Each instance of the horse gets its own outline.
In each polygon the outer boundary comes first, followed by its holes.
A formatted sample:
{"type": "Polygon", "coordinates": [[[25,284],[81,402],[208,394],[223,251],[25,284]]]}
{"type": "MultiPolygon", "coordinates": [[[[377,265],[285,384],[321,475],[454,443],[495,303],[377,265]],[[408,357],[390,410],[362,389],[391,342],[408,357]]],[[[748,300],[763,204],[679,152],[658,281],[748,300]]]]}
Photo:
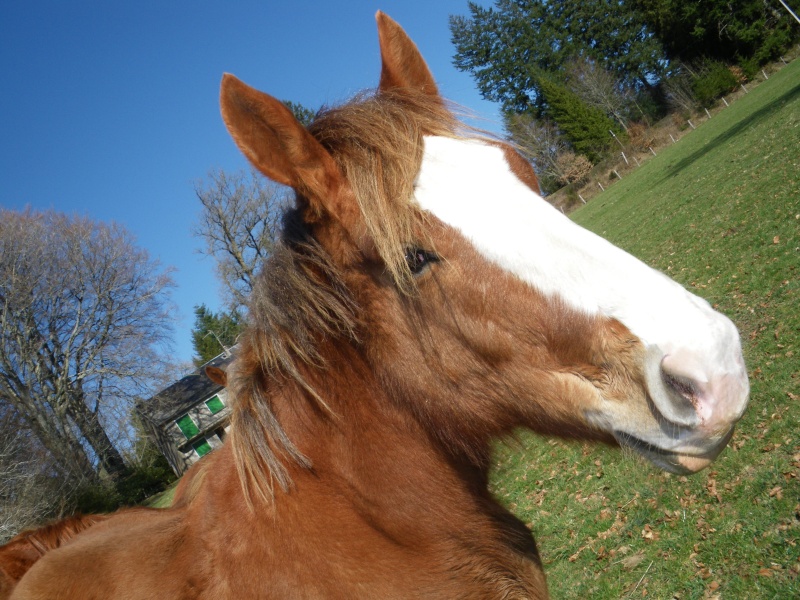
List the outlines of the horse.
{"type": "Polygon", "coordinates": [[[4,546],[0,547],[0,600],[4,600],[9,597],[14,586],[31,567],[37,561],[46,553],[67,543],[82,531],[108,518],[108,515],[73,515],[59,521],[31,530],[22,531],[8,541],[4,546]]]}
{"type": "Polygon", "coordinates": [[[90,528],[36,562],[17,584],[12,599],[69,598],[137,599],[154,598],[548,598],[546,578],[532,533],[491,495],[488,484],[493,442],[522,428],[543,434],[623,446],[671,472],[693,473],[707,466],[724,449],[747,405],[749,385],[737,328],[705,301],[618,248],[573,223],[542,199],[534,171],[511,145],[463,126],[444,100],[418,48],[399,25],[379,11],[380,81],[375,91],[319,113],[306,129],[282,102],[226,74],[221,85],[221,115],[236,145],[262,174],[295,190],[295,204],[285,214],[281,241],[262,266],[249,302],[247,326],[226,376],[232,407],[231,433],[200,473],[183,501],[166,510],[118,514],[90,528]]]}
{"type": "Polygon", "coordinates": [[[95,524],[110,517],[106,515],[94,514],[86,515],[77,514],[32,530],[25,530],[16,535],[0,548],[0,600],[6,600],[16,584],[35,562],[46,553],[67,543],[81,532],[95,524]]]}

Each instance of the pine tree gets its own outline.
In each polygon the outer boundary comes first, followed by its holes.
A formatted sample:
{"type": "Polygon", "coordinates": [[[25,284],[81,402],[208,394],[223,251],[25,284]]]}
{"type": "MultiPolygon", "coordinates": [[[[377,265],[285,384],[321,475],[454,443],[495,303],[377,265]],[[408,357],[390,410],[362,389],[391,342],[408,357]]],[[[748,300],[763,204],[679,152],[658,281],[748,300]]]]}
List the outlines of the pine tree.
{"type": "Polygon", "coordinates": [[[196,355],[193,362],[199,366],[211,360],[231,347],[236,344],[236,340],[243,327],[240,315],[235,311],[230,313],[222,311],[215,313],[203,304],[195,307],[195,323],[192,333],[192,342],[196,355]]]}
{"type": "Polygon", "coordinates": [[[547,74],[539,74],[538,81],[546,105],[544,112],[551,120],[555,122],[568,140],[576,153],[584,155],[594,163],[598,162],[612,141],[610,131],[618,130],[618,126],[602,110],[588,105],[566,87],[547,74]]]}

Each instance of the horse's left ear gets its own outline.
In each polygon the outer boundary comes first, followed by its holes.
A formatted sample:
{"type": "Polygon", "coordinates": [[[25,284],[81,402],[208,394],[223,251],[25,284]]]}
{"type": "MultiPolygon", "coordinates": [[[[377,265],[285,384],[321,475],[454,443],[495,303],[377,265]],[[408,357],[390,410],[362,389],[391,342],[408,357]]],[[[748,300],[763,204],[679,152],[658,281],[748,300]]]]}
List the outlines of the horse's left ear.
{"type": "Polygon", "coordinates": [[[255,167],[272,180],[295,189],[305,195],[318,214],[324,210],[340,220],[343,216],[335,204],[338,190],[342,180],[339,169],[330,154],[297,120],[288,108],[280,101],[245,84],[230,74],[225,74],[222,81],[220,102],[223,119],[236,144],[255,167]]]}
{"type": "Polygon", "coordinates": [[[379,11],[376,15],[382,62],[382,66],[379,90],[384,91],[395,89],[410,89],[422,92],[431,96],[439,97],[438,88],[428,67],[417,47],[400,26],[393,20],[385,14],[379,11]]]}
{"type": "Polygon", "coordinates": [[[209,380],[226,388],[227,384],[227,375],[225,371],[217,367],[211,366],[206,366],[204,371],[209,380]]]}

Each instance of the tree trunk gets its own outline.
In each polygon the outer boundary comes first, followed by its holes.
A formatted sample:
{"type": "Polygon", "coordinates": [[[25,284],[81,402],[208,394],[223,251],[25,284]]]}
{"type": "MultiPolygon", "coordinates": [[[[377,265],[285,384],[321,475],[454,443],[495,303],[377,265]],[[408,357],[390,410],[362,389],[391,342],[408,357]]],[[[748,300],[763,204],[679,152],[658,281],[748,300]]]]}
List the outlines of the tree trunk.
{"type": "Polygon", "coordinates": [[[128,468],[119,452],[113,444],[99,421],[97,413],[91,411],[81,399],[70,402],[69,415],[75,422],[82,434],[97,456],[101,466],[110,476],[115,477],[128,473],[128,468]]]}
{"type": "Polygon", "coordinates": [[[54,424],[43,418],[41,413],[35,412],[31,413],[18,405],[19,413],[32,431],[44,446],[53,456],[64,471],[74,478],[75,476],[94,482],[97,478],[97,474],[83,447],[77,438],[69,432],[63,432],[54,428],[54,424]]]}

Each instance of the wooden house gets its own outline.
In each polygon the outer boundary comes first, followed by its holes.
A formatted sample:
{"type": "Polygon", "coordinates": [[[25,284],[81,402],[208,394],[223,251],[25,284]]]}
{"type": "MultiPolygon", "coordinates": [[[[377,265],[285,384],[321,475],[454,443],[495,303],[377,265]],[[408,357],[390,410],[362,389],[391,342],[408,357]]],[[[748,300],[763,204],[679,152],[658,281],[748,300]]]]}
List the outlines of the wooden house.
{"type": "Polygon", "coordinates": [[[233,358],[226,352],[159,392],[153,397],[138,404],[136,408],[143,424],[177,475],[181,476],[191,465],[205,455],[222,445],[230,425],[230,409],[224,387],[208,378],[204,368],[211,366],[223,369],[233,358]]]}

